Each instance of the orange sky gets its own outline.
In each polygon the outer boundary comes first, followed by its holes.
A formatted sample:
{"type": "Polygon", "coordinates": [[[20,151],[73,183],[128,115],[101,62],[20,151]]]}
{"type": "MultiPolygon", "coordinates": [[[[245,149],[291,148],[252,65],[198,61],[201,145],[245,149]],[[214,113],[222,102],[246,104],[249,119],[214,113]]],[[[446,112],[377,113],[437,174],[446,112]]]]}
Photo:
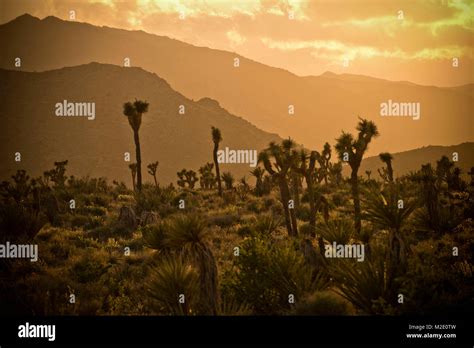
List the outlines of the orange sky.
{"type": "Polygon", "coordinates": [[[395,80],[404,80],[427,85],[450,86],[473,82],[473,61],[474,1],[466,0],[423,1],[419,0],[316,0],[309,1],[253,0],[184,1],[174,0],[130,0],[124,1],[102,0],[0,0],[0,22],[6,22],[26,12],[41,18],[52,15],[69,20],[69,11],[74,10],[76,14],[76,21],[134,30],[141,30],[160,35],[164,35],[196,45],[232,51],[268,65],[284,68],[299,75],[318,75],[328,70],[338,73],[361,74],[395,80]],[[459,67],[452,67],[453,58],[459,58],[459,67]]]}

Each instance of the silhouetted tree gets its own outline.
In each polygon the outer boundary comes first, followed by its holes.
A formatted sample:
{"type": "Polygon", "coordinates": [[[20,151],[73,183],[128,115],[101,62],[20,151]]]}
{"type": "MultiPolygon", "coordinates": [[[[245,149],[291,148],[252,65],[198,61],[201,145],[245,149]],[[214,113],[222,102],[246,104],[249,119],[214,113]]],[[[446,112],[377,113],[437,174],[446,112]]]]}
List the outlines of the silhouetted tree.
{"type": "Polygon", "coordinates": [[[195,184],[198,180],[197,176],[195,171],[183,169],[181,171],[177,173],[178,178],[177,185],[184,188],[188,183],[188,188],[193,189],[195,185],[195,184]]]}
{"type": "Polygon", "coordinates": [[[314,184],[313,180],[317,155],[316,151],[312,151],[309,156],[305,150],[301,150],[299,154],[300,158],[299,167],[296,167],[296,171],[297,169],[305,179],[307,187],[308,197],[309,202],[310,206],[310,215],[309,219],[310,231],[311,236],[315,237],[316,223],[316,210],[314,188],[314,184]]]}
{"type": "Polygon", "coordinates": [[[233,188],[234,178],[230,172],[225,172],[222,174],[222,178],[225,184],[227,190],[231,190],[233,188]]]}
{"type": "Polygon", "coordinates": [[[220,170],[217,155],[219,144],[222,140],[221,132],[218,128],[212,127],[212,139],[214,144],[213,153],[213,157],[216,170],[216,176],[218,187],[218,192],[221,197],[222,195],[222,188],[221,183],[220,170]]]}
{"type": "Polygon", "coordinates": [[[263,195],[263,180],[264,170],[260,167],[257,167],[253,170],[249,173],[256,177],[255,195],[257,196],[259,196],[263,195]]]}
{"type": "Polygon", "coordinates": [[[343,178],[342,175],[342,164],[341,162],[337,162],[332,165],[330,169],[330,176],[331,182],[337,186],[339,186],[343,178]]]}
{"type": "Polygon", "coordinates": [[[213,173],[214,164],[210,163],[205,163],[207,164],[203,166],[199,169],[199,173],[201,174],[200,180],[200,184],[202,189],[213,189],[216,182],[216,178],[214,174],[213,173]]]}
{"type": "Polygon", "coordinates": [[[361,229],[361,215],[358,180],[358,171],[365,152],[366,151],[371,140],[379,134],[376,126],[373,122],[361,118],[357,126],[358,134],[356,140],[351,133],[342,132],[341,136],[337,139],[337,143],[335,147],[340,160],[348,162],[351,168],[351,179],[350,177],[351,188],[354,204],[354,215],[356,232],[360,235],[361,229]]]}
{"type": "Polygon", "coordinates": [[[293,209],[289,209],[290,195],[288,184],[287,175],[294,162],[297,155],[296,151],[294,151],[295,143],[290,139],[285,139],[281,145],[271,142],[268,148],[262,151],[259,155],[259,162],[263,163],[264,166],[268,173],[276,179],[279,185],[282,203],[285,215],[285,221],[288,233],[291,236],[295,236],[298,234],[296,217],[293,209]]]}
{"type": "Polygon", "coordinates": [[[135,163],[133,163],[129,165],[130,171],[131,169],[132,181],[133,189],[135,192],[136,188],[136,180],[137,168],[137,164],[135,163]]]}
{"type": "Polygon", "coordinates": [[[155,187],[158,187],[157,179],[156,178],[156,174],[159,163],[157,160],[156,162],[155,162],[148,164],[147,169],[148,169],[148,173],[153,176],[155,185],[155,187]]]}
{"type": "Polygon", "coordinates": [[[373,173],[369,170],[366,170],[365,172],[367,176],[368,181],[370,181],[371,177],[370,179],[371,176],[371,173],[373,173]]]}
{"type": "Polygon", "coordinates": [[[139,135],[139,130],[141,125],[142,119],[142,115],[148,111],[149,104],[147,102],[136,99],[134,103],[128,102],[123,105],[123,112],[125,116],[127,116],[130,125],[133,131],[136,150],[137,176],[137,186],[139,192],[142,188],[141,158],[141,153],[139,135]]]}
{"type": "Polygon", "coordinates": [[[392,163],[393,157],[390,153],[386,152],[379,154],[379,157],[382,162],[386,164],[386,169],[382,171],[378,170],[380,175],[385,181],[389,182],[393,182],[393,172],[392,163]]]}

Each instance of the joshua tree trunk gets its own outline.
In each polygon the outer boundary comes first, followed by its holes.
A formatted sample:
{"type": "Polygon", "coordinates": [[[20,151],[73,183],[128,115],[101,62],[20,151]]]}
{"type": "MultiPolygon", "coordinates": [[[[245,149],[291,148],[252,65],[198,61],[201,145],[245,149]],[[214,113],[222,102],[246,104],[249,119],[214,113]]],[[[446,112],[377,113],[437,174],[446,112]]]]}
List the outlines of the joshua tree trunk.
{"type": "Polygon", "coordinates": [[[393,170],[390,160],[387,164],[387,170],[388,178],[389,182],[393,182],[393,170]]]}
{"type": "Polygon", "coordinates": [[[205,310],[207,314],[212,315],[217,315],[217,309],[219,301],[219,295],[217,275],[218,272],[216,262],[213,254],[211,250],[206,246],[202,246],[202,251],[199,255],[197,260],[200,271],[200,277],[201,289],[203,290],[203,294],[206,299],[205,302],[206,309],[205,310]]]}
{"type": "Polygon", "coordinates": [[[142,182],[141,163],[141,153],[139,136],[138,131],[134,131],[134,138],[136,149],[137,172],[137,187],[139,192],[141,191],[142,187],[142,182]]]}
{"type": "Polygon", "coordinates": [[[354,203],[354,214],[355,228],[357,235],[360,235],[361,229],[361,211],[359,194],[358,181],[357,170],[353,168],[351,175],[351,180],[350,178],[352,194],[354,203]]]}
{"type": "Polygon", "coordinates": [[[156,174],[153,175],[155,186],[156,187],[158,187],[157,179],[156,178],[156,174]]]}
{"type": "Polygon", "coordinates": [[[310,208],[310,215],[309,219],[310,231],[311,236],[313,237],[315,236],[316,226],[316,207],[314,199],[314,190],[312,177],[311,173],[307,173],[307,175],[305,175],[306,185],[307,183],[308,196],[310,208]]]}
{"type": "Polygon", "coordinates": [[[219,196],[222,196],[222,187],[221,183],[220,170],[218,160],[217,158],[218,144],[216,144],[214,145],[213,156],[214,162],[216,170],[216,175],[217,179],[218,189],[219,196]]]}
{"type": "Polygon", "coordinates": [[[404,242],[403,241],[398,230],[391,227],[389,237],[388,261],[387,280],[387,288],[389,289],[393,288],[393,282],[395,278],[402,274],[406,271],[406,259],[404,242]]]}
{"type": "Polygon", "coordinates": [[[288,235],[292,236],[293,234],[291,221],[290,216],[290,210],[288,206],[289,200],[290,199],[289,190],[287,185],[285,182],[284,178],[279,178],[279,185],[281,196],[283,208],[284,210],[285,220],[286,228],[287,226],[288,235]]]}
{"type": "Polygon", "coordinates": [[[136,174],[133,170],[132,173],[132,179],[133,191],[137,190],[136,189],[136,174]]]}
{"type": "Polygon", "coordinates": [[[299,178],[297,173],[294,172],[290,175],[292,175],[292,184],[294,200],[294,204],[296,209],[298,209],[300,204],[299,195],[299,178]]]}

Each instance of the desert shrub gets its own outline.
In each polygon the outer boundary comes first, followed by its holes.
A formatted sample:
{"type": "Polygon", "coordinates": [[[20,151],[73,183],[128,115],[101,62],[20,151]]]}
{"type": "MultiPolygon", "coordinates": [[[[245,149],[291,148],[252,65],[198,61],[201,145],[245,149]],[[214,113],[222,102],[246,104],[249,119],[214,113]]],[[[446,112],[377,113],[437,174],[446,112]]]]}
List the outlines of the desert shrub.
{"type": "Polygon", "coordinates": [[[46,222],[46,218],[44,214],[35,212],[35,211],[21,205],[17,205],[16,203],[0,204],[0,241],[23,241],[32,239],[40,230],[46,222]]]}
{"type": "Polygon", "coordinates": [[[411,246],[411,252],[408,259],[408,267],[406,275],[402,280],[401,289],[409,300],[404,308],[405,311],[410,313],[425,314],[443,313],[469,310],[474,308],[474,303],[472,297],[472,290],[474,286],[474,258],[472,252],[474,248],[474,240],[473,236],[474,224],[471,218],[456,228],[456,233],[452,235],[446,235],[438,239],[428,239],[411,246]],[[458,256],[453,256],[453,246],[458,247],[458,256]]]}
{"type": "Polygon", "coordinates": [[[303,221],[309,221],[310,215],[310,210],[309,205],[301,205],[295,210],[296,216],[297,218],[303,221]]]}
{"type": "Polygon", "coordinates": [[[238,223],[240,219],[239,215],[235,212],[228,212],[230,213],[223,212],[225,213],[216,214],[209,216],[208,220],[210,225],[216,225],[222,228],[226,228],[238,223]]]}
{"type": "Polygon", "coordinates": [[[262,211],[266,210],[263,201],[260,199],[251,199],[247,204],[247,210],[249,211],[257,214],[262,212],[262,211]]]}
{"type": "Polygon", "coordinates": [[[70,224],[72,228],[82,227],[89,223],[91,220],[91,218],[90,217],[86,215],[77,214],[70,217],[70,224]]]}
{"type": "Polygon", "coordinates": [[[141,192],[135,192],[136,211],[139,216],[143,211],[154,211],[159,212],[160,216],[165,216],[170,214],[176,211],[178,205],[172,206],[172,202],[175,200],[176,190],[171,186],[162,187],[158,186],[158,187],[148,185],[144,185],[144,186],[141,192]]]}
{"type": "Polygon", "coordinates": [[[288,295],[293,294],[296,299],[301,298],[304,294],[312,289],[311,271],[304,261],[302,255],[296,252],[292,246],[273,244],[269,241],[257,238],[248,238],[242,244],[239,257],[235,258],[234,265],[238,271],[232,271],[233,275],[227,279],[224,285],[224,292],[233,294],[239,303],[246,303],[258,314],[274,314],[287,312],[291,307],[288,295]]]}
{"type": "Polygon", "coordinates": [[[107,211],[105,208],[99,206],[85,205],[87,206],[82,206],[77,209],[77,211],[79,214],[96,216],[103,216],[105,215],[107,211]]]}
{"type": "Polygon", "coordinates": [[[88,283],[96,281],[100,277],[107,272],[107,270],[110,266],[107,261],[102,255],[98,255],[87,250],[84,255],[83,255],[71,265],[69,272],[70,276],[74,279],[81,283],[88,283]]]}
{"type": "Polygon", "coordinates": [[[297,303],[295,307],[294,314],[299,315],[310,315],[323,316],[342,315],[346,315],[351,314],[350,304],[342,298],[334,293],[329,291],[318,291],[306,297],[301,301],[297,303]]]}
{"type": "Polygon", "coordinates": [[[312,229],[309,223],[303,223],[303,224],[299,226],[299,233],[304,236],[306,235],[310,235],[312,233],[312,229]]]}
{"type": "Polygon", "coordinates": [[[333,206],[338,207],[344,206],[348,204],[348,195],[341,192],[335,192],[331,197],[331,201],[333,206]]]}

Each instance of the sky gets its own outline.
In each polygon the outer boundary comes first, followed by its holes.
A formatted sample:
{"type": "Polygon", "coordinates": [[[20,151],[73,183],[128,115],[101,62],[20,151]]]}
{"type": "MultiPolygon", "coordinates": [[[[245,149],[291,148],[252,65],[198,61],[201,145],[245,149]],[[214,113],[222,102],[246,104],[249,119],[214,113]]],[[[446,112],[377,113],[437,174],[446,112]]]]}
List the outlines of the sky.
{"type": "Polygon", "coordinates": [[[27,13],[42,18],[52,15],[70,21],[70,11],[74,11],[76,21],[131,30],[140,30],[177,39],[195,45],[231,51],[265,64],[286,69],[298,75],[318,75],[327,72],[367,75],[396,81],[403,80],[425,85],[454,86],[474,82],[474,0],[313,0],[307,1],[285,0],[187,0],[121,0],[0,0],[0,23],[7,22],[22,14],[27,13]]]}

